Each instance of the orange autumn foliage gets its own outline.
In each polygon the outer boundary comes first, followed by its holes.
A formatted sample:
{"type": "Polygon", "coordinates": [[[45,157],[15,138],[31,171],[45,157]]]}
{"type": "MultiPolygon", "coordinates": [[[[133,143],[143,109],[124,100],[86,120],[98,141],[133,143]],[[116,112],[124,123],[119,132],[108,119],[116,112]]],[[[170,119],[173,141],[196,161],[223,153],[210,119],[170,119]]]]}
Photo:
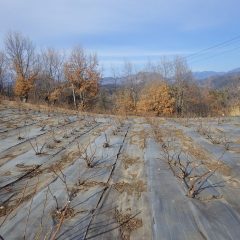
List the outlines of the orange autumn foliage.
{"type": "Polygon", "coordinates": [[[174,110],[175,100],[171,95],[169,86],[165,83],[152,83],[144,88],[141,94],[140,101],[139,99],[138,106],[138,110],[140,113],[147,112],[152,113],[157,116],[163,116],[161,115],[167,116],[172,114],[174,110]]]}
{"type": "Polygon", "coordinates": [[[96,97],[99,91],[99,82],[101,78],[101,74],[98,68],[98,61],[96,55],[87,55],[83,49],[79,48],[75,48],[72,52],[69,61],[65,64],[64,69],[64,73],[66,78],[72,89],[73,93],[74,101],[75,105],[77,105],[76,98],[79,97],[79,104],[78,102],[79,107],[84,109],[88,105],[90,104],[92,100],[96,97]]]}
{"type": "Polygon", "coordinates": [[[35,79],[36,76],[34,75],[28,78],[25,78],[19,74],[18,76],[17,74],[16,81],[14,91],[16,95],[16,96],[23,97],[28,97],[28,95],[30,91],[33,87],[33,83],[35,79]]]}
{"type": "Polygon", "coordinates": [[[49,94],[49,95],[48,97],[50,102],[54,102],[58,100],[62,94],[63,88],[64,87],[60,86],[56,88],[49,94]]]}
{"type": "Polygon", "coordinates": [[[134,102],[132,98],[131,92],[130,90],[126,88],[127,89],[122,89],[117,92],[116,99],[116,108],[118,113],[122,114],[131,113],[135,113],[136,111],[134,104],[134,102]]]}

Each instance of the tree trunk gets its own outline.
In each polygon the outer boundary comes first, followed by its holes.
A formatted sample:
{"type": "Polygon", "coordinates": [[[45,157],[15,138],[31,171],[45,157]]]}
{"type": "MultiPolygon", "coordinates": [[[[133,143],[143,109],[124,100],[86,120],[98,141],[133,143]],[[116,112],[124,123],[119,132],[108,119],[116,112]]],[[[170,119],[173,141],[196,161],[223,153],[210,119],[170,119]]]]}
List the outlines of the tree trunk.
{"type": "Polygon", "coordinates": [[[73,99],[75,108],[77,109],[76,99],[74,86],[72,83],[72,87],[73,99]]]}

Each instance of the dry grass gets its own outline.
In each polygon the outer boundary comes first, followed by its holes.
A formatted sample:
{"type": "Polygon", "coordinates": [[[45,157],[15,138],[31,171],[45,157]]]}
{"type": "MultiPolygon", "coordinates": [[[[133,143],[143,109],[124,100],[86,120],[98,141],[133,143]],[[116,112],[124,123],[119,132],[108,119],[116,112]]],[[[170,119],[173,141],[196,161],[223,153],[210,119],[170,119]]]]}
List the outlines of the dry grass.
{"type": "Polygon", "coordinates": [[[1,162],[5,162],[13,159],[22,154],[26,153],[28,151],[23,151],[25,152],[15,153],[11,153],[7,154],[3,157],[1,158],[1,162]]]}
{"type": "Polygon", "coordinates": [[[47,172],[52,172],[52,170],[57,171],[58,173],[59,169],[64,169],[66,167],[76,159],[79,155],[79,153],[74,151],[72,151],[67,153],[66,153],[62,155],[60,160],[56,163],[54,163],[50,166],[43,170],[47,170],[47,172]]]}
{"type": "Polygon", "coordinates": [[[56,222],[60,222],[61,219],[63,215],[63,211],[65,210],[64,215],[64,219],[69,219],[73,217],[74,217],[75,213],[73,208],[68,207],[67,209],[66,207],[66,211],[64,208],[59,210],[57,210],[57,209],[52,212],[52,217],[56,222]]]}
{"type": "Polygon", "coordinates": [[[86,191],[90,189],[91,188],[98,186],[102,187],[106,187],[108,184],[104,182],[91,181],[87,181],[83,183],[80,183],[80,184],[78,188],[78,190],[82,191],[86,191]]]}
{"type": "MultiPolygon", "coordinates": [[[[187,146],[187,151],[193,156],[197,159],[203,161],[207,168],[211,170],[214,170],[218,165],[219,167],[219,162],[217,161],[211,160],[214,158],[210,156],[209,153],[208,153],[202,149],[198,148],[192,144],[189,143],[188,148],[187,146]]],[[[220,164],[222,165],[218,168],[218,172],[222,174],[227,176],[230,174],[231,168],[223,163],[220,164]]]]}
{"type": "Polygon", "coordinates": [[[1,205],[0,208],[0,217],[2,217],[6,215],[7,213],[11,211],[11,208],[8,207],[8,205],[1,205]]]}
{"type": "Polygon", "coordinates": [[[135,164],[141,163],[141,161],[139,157],[134,158],[129,156],[123,156],[122,160],[124,168],[127,169],[131,166],[135,164]]]}
{"type": "Polygon", "coordinates": [[[35,194],[34,189],[31,189],[31,191],[27,190],[25,190],[24,196],[21,197],[13,200],[8,204],[8,203],[5,204],[0,206],[0,217],[7,216],[13,211],[19,207],[19,205],[30,200],[35,194]]]}
{"type": "Polygon", "coordinates": [[[123,181],[124,182],[120,182],[113,184],[113,186],[117,191],[121,193],[125,192],[129,195],[133,195],[131,194],[136,193],[138,196],[139,198],[141,195],[141,193],[146,191],[146,185],[143,181],[139,180],[132,183],[128,183],[123,181]]]}
{"type": "Polygon", "coordinates": [[[218,172],[226,176],[229,176],[231,173],[231,168],[222,162],[220,168],[219,165],[219,161],[214,160],[214,158],[207,152],[203,149],[197,146],[193,143],[192,139],[187,137],[180,131],[178,133],[178,137],[180,138],[184,149],[192,156],[201,161],[205,164],[208,169],[213,170],[218,166],[218,172]]]}
{"type": "Polygon", "coordinates": [[[144,130],[140,130],[142,131],[132,131],[131,133],[130,140],[130,144],[137,145],[140,149],[144,149],[146,146],[146,139],[148,135],[147,134],[144,130]]]}
{"type": "Polygon", "coordinates": [[[131,233],[135,230],[143,226],[142,219],[136,218],[137,217],[132,217],[132,214],[128,213],[125,213],[118,211],[116,208],[114,216],[117,222],[119,223],[120,227],[121,238],[124,240],[130,240],[131,233]]]}

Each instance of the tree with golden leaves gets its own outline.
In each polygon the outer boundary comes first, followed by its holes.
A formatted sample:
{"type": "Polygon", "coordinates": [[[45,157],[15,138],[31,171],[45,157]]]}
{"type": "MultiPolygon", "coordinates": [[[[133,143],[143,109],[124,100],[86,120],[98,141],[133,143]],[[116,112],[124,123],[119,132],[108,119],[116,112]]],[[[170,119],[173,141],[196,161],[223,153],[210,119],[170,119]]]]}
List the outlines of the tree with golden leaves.
{"type": "Polygon", "coordinates": [[[141,94],[140,99],[138,103],[138,111],[142,113],[147,112],[152,113],[157,116],[167,116],[172,114],[174,110],[175,99],[171,96],[170,89],[168,85],[166,83],[162,82],[155,82],[147,85],[143,90],[141,94]]]}
{"type": "Polygon", "coordinates": [[[121,88],[123,89],[119,89],[116,94],[116,100],[115,100],[117,112],[121,114],[131,113],[135,113],[136,108],[132,97],[132,93],[131,89],[127,88],[121,88]]]}
{"type": "Polygon", "coordinates": [[[38,75],[39,68],[38,67],[38,60],[36,56],[34,47],[31,41],[27,38],[23,36],[19,33],[14,32],[10,32],[7,36],[5,42],[6,52],[11,64],[11,67],[14,73],[15,77],[15,94],[20,97],[21,100],[27,101],[28,99],[29,93],[33,86],[33,84],[36,79],[38,75]]]}
{"type": "Polygon", "coordinates": [[[68,61],[65,65],[64,69],[65,77],[69,83],[72,89],[73,100],[75,107],[79,106],[81,109],[85,109],[89,106],[91,102],[98,93],[99,89],[99,83],[101,78],[101,74],[98,68],[98,61],[96,55],[87,55],[83,49],[78,47],[73,49],[70,56],[68,61]]]}

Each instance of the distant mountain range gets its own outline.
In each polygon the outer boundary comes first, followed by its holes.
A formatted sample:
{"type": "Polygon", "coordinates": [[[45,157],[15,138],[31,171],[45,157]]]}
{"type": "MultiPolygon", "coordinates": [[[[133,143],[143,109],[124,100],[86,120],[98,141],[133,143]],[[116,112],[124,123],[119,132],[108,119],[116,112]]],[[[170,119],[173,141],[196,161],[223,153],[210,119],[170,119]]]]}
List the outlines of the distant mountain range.
{"type": "MultiPolygon", "coordinates": [[[[196,72],[192,73],[196,81],[201,85],[206,85],[213,88],[221,89],[227,87],[234,87],[232,86],[240,87],[240,68],[237,68],[227,72],[206,71],[196,72]]],[[[115,84],[120,85],[124,82],[125,78],[119,78],[115,79],[112,77],[106,77],[102,79],[101,84],[103,85],[114,86],[115,84]]],[[[149,79],[158,77],[155,75],[159,75],[156,73],[145,72],[141,72],[134,76],[138,79],[139,83],[140,82],[144,79],[144,75],[149,79]]]]}
{"type": "Polygon", "coordinates": [[[199,72],[193,72],[193,75],[196,80],[203,80],[210,77],[216,76],[220,76],[225,74],[227,72],[223,72],[207,71],[203,71],[199,72]]]}
{"type": "Polygon", "coordinates": [[[196,80],[203,80],[208,78],[221,76],[225,75],[240,74],[240,68],[237,68],[230,71],[226,72],[207,71],[193,72],[193,75],[196,80]]]}
{"type": "Polygon", "coordinates": [[[213,88],[218,89],[222,89],[231,87],[232,88],[240,88],[240,68],[238,68],[224,73],[220,73],[214,74],[205,78],[201,79],[197,79],[195,76],[195,79],[202,85],[206,85],[213,88]]]}

